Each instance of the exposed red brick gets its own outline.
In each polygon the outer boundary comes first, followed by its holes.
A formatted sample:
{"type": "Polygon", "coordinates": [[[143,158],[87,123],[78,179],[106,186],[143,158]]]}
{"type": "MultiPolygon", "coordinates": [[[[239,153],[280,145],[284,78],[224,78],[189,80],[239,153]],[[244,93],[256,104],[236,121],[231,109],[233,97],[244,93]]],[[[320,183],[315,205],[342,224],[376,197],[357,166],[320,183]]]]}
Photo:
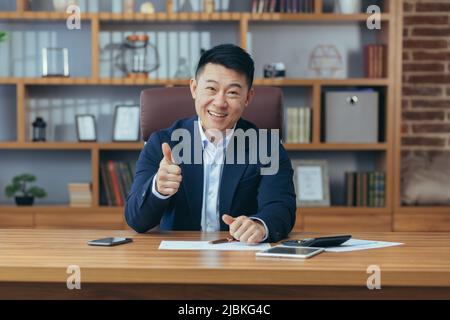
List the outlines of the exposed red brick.
{"type": "Polygon", "coordinates": [[[450,51],[442,51],[438,52],[426,51],[419,51],[417,52],[413,52],[413,60],[421,61],[425,60],[440,61],[450,60],[450,51]]]}
{"type": "Polygon", "coordinates": [[[445,40],[405,40],[403,43],[405,49],[447,49],[448,47],[448,42],[445,40]]]}
{"type": "Polygon", "coordinates": [[[403,61],[409,61],[410,59],[410,53],[408,52],[403,52],[403,61]]]}
{"type": "Polygon", "coordinates": [[[411,3],[409,3],[405,1],[403,5],[403,10],[404,12],[408,12],[408,13],[413,11],[414,7],[415,6],[411,3]]]}
{"type": "Polygon", "coordinates": [[[442,111],[435,111],[437,112],[430,111],[420,112],[410,111],[406,111],[402,113],[402,116],[403,120],[417,121],[424,120],[429,120],[427,121],[434,120],[445,120],[445,113],[442,111]]]}
{"type": "Polygon", "coordinates": [[[413,132],[416,133],[450,133],[450,124],[444,123],[440,123],[436,124],[416,124],[412,125],[413,132]]]}
{"type": "Polygon", "coordinates": [[[416,5],[416,12],[425,12],[423,13],[430,12],[437,12],[439,13],[446,12],[450,11],[450,3],[448,2],[432,2],[428,3],[424,2],[418,2],[416,5]]]}
{"type": "Polygon", "coordinates": [[[421,15],[414,15],[410,16],[406,16],[404,19],[404,24],[405,26],[412,25],[447,25],[449,21],[449,17],[441,15],[442,16],[434,15],[427,16],[421,15]]]}
{"type": "Polygon", "coordinates": [[[409,132],[409,128],[408,124],[404,123],[402,125],[402,134],[410,133],[409,132]]]}
{"type": "Polygon", "coordinates": [[[403,64],[403,70],[404,72],[423,71],[433,71],[440,72],[445,71],[445,65],[441,63],[407,63],[403,64]]]}
{"type": "Polygon", "coordinates": [[[412,36],[416,36],[435,37],[446,37],[450,36],[450,28],[441,28],[443,27],[437,28],[433,28],[421,27],[419,28],[414,28],[411,33],[412,36]]]}
{"type": "Polygon", "coordinates": [[[418,136],[416,137],[403,137],[402,140],[402,144],[405,146],[416,146],[435,147],[444,147],[446,143],[446,139],[445,138],[435,137],[422,137],[418,136]]]}
{"type": "Polygon", "coordinates": [[[443,93],[443,89],[438,87],[428,87],[418,86],[416,87],[403,87],[403,95],[406,96],[441,96],[443,93]]]}
{"type": "Polygon", "coordinates": [[[449,84],[450,82],[450,74],[439,74],[437,75],[428,74],[424,75],[412,75],[406,80],[410,83],[417,83],[444,84],[449,84]]]}
{"type": "Polygon", "coordinates": [[[408,108],[410,104],[410,100],[404,99],[402,101],[402,108],[403,110],[408,109],[408,108]]]}
{"type": "Polygon", "coordinates": [[[450,108],[450,100],[412,100],[412,107],[415,108],[450,108]]]}

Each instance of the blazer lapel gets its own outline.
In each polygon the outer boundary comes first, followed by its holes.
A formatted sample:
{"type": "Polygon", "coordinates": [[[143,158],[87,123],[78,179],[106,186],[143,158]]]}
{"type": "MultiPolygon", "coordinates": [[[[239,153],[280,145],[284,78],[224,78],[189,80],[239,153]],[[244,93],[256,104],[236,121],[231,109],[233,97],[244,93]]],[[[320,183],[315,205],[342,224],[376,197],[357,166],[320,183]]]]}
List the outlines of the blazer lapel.
{"type": "Polygon", "coordinates": [[[203,193],[203,150],[201,146],[201,140],[196,121],[198,117],[194,117],[189,124],[188,129],[191,135],[191,164],[181,164],[180,166],[182,171],[184,190],[187,202],[190,208],[190,217],[186,218],[190,220],[188,224],[201,231],[201,216],[203,193]],[[195,159],[195,151],[199,155],[195,159]]]}

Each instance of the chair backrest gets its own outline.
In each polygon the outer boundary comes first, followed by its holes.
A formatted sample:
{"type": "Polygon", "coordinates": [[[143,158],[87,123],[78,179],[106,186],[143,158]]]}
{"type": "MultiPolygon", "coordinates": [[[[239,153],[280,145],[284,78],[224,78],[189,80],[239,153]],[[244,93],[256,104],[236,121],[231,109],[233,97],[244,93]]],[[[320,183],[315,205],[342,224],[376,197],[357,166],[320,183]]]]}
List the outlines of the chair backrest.
{"type": "MultiPolygon", "coordinates": [[[[144,141],[147,141],[151,134],[156,131],[168,127],[177,120],[193,116],[196,114],[194,104],[189,87],[174,87],[170,88],[152,88],[141,91],[141,130],[144,141]]],[[[252,101],[243,114],[243,118],[253,123],[261,129],[279,129],[281,132],[282,124],[282,102],[283,97],[281,89],[273,87],[255,87],[255,95],[252,101]]]]}

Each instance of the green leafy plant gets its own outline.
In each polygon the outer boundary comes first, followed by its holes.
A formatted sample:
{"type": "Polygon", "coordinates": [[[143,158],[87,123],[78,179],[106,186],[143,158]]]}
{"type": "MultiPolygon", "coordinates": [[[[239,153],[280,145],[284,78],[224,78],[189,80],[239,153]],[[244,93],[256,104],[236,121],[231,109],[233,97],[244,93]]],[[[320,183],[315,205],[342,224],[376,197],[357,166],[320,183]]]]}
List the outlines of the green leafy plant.
{"type": "Polygon", "coordinates": [[[6,41],[7,37],[7,33],[4,31],[0,31],[0,43],[6,41]]]}
{"type": "Polygon", "coordinates": [[[36,177],[31,174],[24,174],[13,177],[11,185],[6,186],[5,191],[5,195],[8,197],[18,196],[29,197],[43,198],[47,196],[47,194],[44,189],[35,186],[29,187],[26,185],[36,181],[36,177]]]}

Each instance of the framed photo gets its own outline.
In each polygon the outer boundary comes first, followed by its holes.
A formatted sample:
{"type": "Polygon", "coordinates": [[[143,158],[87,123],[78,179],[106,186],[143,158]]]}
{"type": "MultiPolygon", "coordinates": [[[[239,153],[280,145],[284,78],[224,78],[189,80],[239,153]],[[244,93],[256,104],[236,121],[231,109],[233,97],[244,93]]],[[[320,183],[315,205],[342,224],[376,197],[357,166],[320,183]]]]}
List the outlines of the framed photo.
{"type": "Polygon", "coordinates": [[[140,105],[120,105],[115,108],[113,127],[113,142],[134,142],[140,140],[140,105]]]}
{"type": "Polygon", "coordinates": [[[42,48],[42,77],[69,77],[69,53],[67,48],[52,47],[42,48]]]}
{"type": "Polygon", "coordinates": [[[294,182],[296,194],[297,207],[326,207],[330,206],[330,189],[328,171],[328,163],[324,160],[294,160],[292,163],[294,171],[294,182]]]}
{"type": "Polygon", "coordinates": [[[76,123],[77,137],[78,141],[83,142],[93,142],[97,141],[97,132],[96,128],[95,115],[86,114],[84,115],[76,115],[76,123]]]}

